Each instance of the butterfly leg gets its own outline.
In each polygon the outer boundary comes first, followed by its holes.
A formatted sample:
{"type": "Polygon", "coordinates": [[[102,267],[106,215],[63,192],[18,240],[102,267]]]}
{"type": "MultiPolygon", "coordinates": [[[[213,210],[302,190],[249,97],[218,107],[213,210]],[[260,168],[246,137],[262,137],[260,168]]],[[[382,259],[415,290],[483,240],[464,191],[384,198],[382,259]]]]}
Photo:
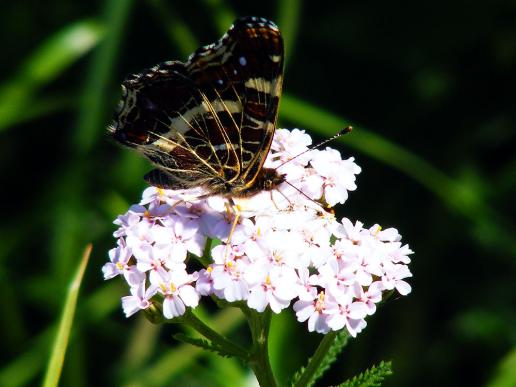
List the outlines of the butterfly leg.
{"type": "Polygon", "coordinates": [[[226,203],[226,208],[229,216],[229,214],[231,214],[233,219],[231,227],[226,243],[225,254],[226,259],[229,255],[229,250],[231,242],[231,240],[241,216],[239,206],[234,202],[232,198],[228,198],[228,203],[226,203]]]}
{"type": "Polygon", "coordinates": [[[278,189],[276,190],[271,190],[270,193],[271,200],[277,210],[279,211],[281,210],[278,206],[275,200],[274,201],[273,193],[276,191],[282,195],[287,201],[289,204],[290,207],[292,204],[291,200],[282,192],[278,189]]]}

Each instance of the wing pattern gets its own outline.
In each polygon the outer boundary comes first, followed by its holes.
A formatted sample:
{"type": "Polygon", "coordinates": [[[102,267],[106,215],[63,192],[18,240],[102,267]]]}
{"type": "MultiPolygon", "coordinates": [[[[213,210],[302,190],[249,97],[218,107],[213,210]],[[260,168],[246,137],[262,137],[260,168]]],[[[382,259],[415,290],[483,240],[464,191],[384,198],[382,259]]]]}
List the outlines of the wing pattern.
{"type": "Polygon", "coordinates": [[[123,97],[111,129],[113,137],[123,144],[135,148],[149,159],[157,168],[145,177],[151,184],[166,188],[178,189],[204,186],[210,193],[244,196],[262,186],[264,175],[262,166],[268,153],[274,132],[283,76],[283,43],[281,35],[275,24],[263,18],[246,17],[237,20],[220,40],[213,44],[200,48],[191,55],[185,63],[177,61],[164,62],[141,73],[129,76],[122,84],[123,97]]]}

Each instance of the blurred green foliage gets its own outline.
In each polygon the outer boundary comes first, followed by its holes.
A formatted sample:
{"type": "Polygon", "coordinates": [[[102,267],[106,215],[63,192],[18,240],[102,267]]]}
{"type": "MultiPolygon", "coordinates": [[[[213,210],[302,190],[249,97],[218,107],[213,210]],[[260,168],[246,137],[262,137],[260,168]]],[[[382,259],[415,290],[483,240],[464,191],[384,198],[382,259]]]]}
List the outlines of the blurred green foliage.
{"type": "MultiPolygon", "coordinates": [[[[142,177],[150,166],[138,156],[114,145],[104,133],[119,96],[119,84],[125,75],[168,59],[183,59],[199,45],[214,42],[238,15],[265,16],[277,22],[285,35],[287,51],[285,94],[280,107],[280,126],[303,128],[324,139],[351,122],[356,130],[333,145],[345,155],[354,155],[363,169],[356,190],[338,215],[398,228],[416,253],[411,266],[413,294],[386,304],[370,319],[368,328],[348,345],[335,366],[319,385],[334,384],[385,359],[392,359],[394,374],[385,381],[386,386],[516,386],[515,362],[516,338],[515,254],[516,128],[516,3],[507,1],[481,2],[348,2],[325,4],[295,0],[248,3],[219,0],[171,1],[162,0],[78,2],[25,0],[1,6],[0,18],[4,40],[0,75],[0,126],[4,206],[0,237],[0,291],[3,296],[0,386],[32,385],[43,379],[68,287],[86,244],[92,241],[94,248],[81,292],[60,385],[203,386],[245,385],[250,372],[231,359],[220,359],[170,339],[181,327],[152,327],[141,317],[124,319],[118,299],[127,292],[118,282],[103,283],[100,268],[113,244],[111,221],[137,199],[145,186],[142,177]]],[[[321,337],[297,323],[290,312],[273,318],[270,349],[274,369],[284,382],[312,353],[321,337]]],[[[218,313],[209,305],[202,311],[207,322],[242,340],[247,339],[241,316],[234,309],[218,313]]]]}

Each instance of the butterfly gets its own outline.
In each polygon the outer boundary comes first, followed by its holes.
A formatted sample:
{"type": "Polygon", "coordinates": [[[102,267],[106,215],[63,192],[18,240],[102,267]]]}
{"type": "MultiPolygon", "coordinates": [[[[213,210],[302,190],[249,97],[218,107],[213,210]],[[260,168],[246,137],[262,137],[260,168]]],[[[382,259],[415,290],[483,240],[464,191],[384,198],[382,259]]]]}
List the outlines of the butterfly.
{"type": "Polygon", "coordinates": [[[185,62],[167,61],[126,78],[122,85],[123,96],[109,131],[116,141],[135,149],[149,159],[157,167],[143,178],[153,186],[170,189],[185,189],[202,187],[211,195],[223,195],[229,197],[249,197],[263,190],[272,190],[286,179],[274,169],[263,167],[275,131],[278,106],[282,88],[284,55],[283,39],[277,26],[267,19],[256,17],[244,17],[236,20],[219,41],[196,50],[185,62]]]}

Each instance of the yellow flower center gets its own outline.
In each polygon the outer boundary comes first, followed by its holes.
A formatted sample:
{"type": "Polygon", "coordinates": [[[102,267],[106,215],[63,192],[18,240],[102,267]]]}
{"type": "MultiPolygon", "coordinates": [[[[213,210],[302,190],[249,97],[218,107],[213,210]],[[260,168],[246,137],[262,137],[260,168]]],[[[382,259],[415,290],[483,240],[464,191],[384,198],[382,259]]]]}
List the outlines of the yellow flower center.
{"type": "Polygon", "coordinates": [[[324,291],[321,291],[318,296],[318,300],[316,301],[315,308],[318,312],[321,312],[324,308],[324,301],[325,295],[324,291]]]}

